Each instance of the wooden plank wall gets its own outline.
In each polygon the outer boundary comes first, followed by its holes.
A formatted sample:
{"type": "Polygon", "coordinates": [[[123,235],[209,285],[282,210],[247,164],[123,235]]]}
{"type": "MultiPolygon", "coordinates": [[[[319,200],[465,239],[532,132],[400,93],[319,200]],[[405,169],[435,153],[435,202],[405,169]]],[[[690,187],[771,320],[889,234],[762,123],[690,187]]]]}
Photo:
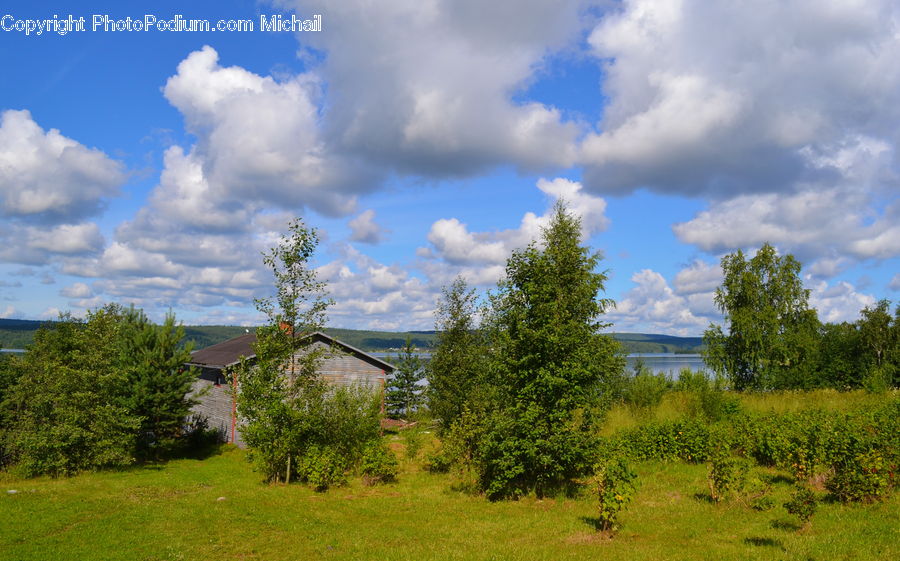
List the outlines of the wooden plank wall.
{"type": "MultiPolygon", "coordinates": [[[[383,370],[353,355],[347,354],[320,342],[315,342],[314,348],[321,349],[326,353],[318,368],[321,376],[333,386],[351,386],[356,385],[369,387],[375,391],[382,391],[386,382],[386,375],[383,370]]],[[[206,417],[211,428],[220,432],[224,441],[230,442],[232,415],[232,399],[225,384],[216,384],[222,379],[217,379],[218,370],[204,369],[192,388],[192,395],[196,395],[199,402],[192,410],[193,414],[206,417]]],[[[238,427],[236,445],[244,447],[238,427]]]]}
{"type": "Polygon", "coordinates": [[[217,370],[204,369],[192,386],[191,395],[196,397],[199,403],[193,407],[192,414],[205,417],[208,422],[210,428],[218,431],[223,441],[230,442],[232,417],[232,398],[226,385],[215,383],[222,381],[217,370]]]}
{"type": "Polygon", "coordinates": [[[346,386],[357,385],[366,386],[376,390],[381,390],[386,382],[386,374],[382,369],[352,355],[343,353],[330,347],[324,343],[316,342],[314,348],[322,350],[326,353],[319,366],[318,370],[320,375],[331,384],[337,386],[346,386]]]}

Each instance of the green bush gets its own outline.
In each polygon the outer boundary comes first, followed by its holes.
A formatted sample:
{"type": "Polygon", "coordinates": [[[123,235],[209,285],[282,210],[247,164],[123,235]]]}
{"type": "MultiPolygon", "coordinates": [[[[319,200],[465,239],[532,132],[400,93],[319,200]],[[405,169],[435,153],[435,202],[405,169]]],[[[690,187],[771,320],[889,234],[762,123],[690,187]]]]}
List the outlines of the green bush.
{"type": "Polygon", "coordinates": [[[608,532],[615,530],[619,513],[626,508],[627,504],[632,500],[636,492],[636,474],[622,458],[614,458],[598,464],[595,469],[595,474],[592,481],[598,499],[599,529],[608,532]]]}
{"type": "Polygon", "coordinates": [[[868,392],[878,394],[885,393],[892,387],[894,376],[894,370],[893,365],[887,364],[880,366],[873,366],[865,373],[862,379],[862,385],[868,392]]]}
{"type": "Polygon", "coordinates": [[[423,435],[417,428],[409,428],[400,433],[402,434],[405,447],[405,455],[408,460],[413,460],[417,457],[423,446],[423,435]]]}
{"type": "Polygon", "coordinates": [[[340,457],[340,464],[347,469],[356,468],[367,445],[380,438],[380,396],[365,386],[330,388],[323,383],[310,384],[299,390],[290,387],[280,367],[252,368],[248,365],[241,373],[242,387],[238,403],[238,413],[254,419],[242,427],[242,437],[250,448],[249,457],[269,481],[282,480],[287,477],[290,459],[308,456],[307,449],[328,450],[340,457]],[[274,387],[286,399],[276,400],[268,398],[274,387]],[[247,372],[254,372],[253,378],[243,375],[247,372]]]}
{"type": "Polygon", "coordinates": [[[624,390],[624,401],[634,414],[643,414],[656,407],[661,403],[663,396],[672,388],[669,380],[664,374],[652,372],[648,369],[642,368],[628,382],[624,390]]]}
{"type": "Polygon", "coordinates": [[[826,481],[826,487],[837,498],[845,502],[873,502],[884,497],[891,487],[893,483],[896,466],[888,464],[880,451],[874,450],[840,462],[834,466],[834,474],[826,481]]]}
{"type": "Polygon", "coordinates": [[[606,446],[615,450],[634,460],[644,460],[655,459],[665,461],[681,460],[696,463],[708,460],[711,437],[710,426],[694,418],[682,421],[662,423],[649,423],[628,431],[611,440],[606,446]]]}
{"type": "MultiPolygon", "coordinates": [[[[762,415],[736,414],[714,423],[699,418],[663,423],[648,423],[601,440],[599,451],[602,456],[618,454],[633,460],[689,461],[696,462],[712,461],[710,477],[711,495],[716,501],[741,488],[738,483],[746,472],[745,460],[732,457],[732,453],[755,460],[759,465],[772,466],[789,471],[799,483],[814,478],[826,481],[826,485],[836,498],[845,501],[875,501],[886,495],[895,487],[895,476],[900,459],[900,399],[895,398],[878,408],[841,412],[813,410],[796,413],[762,415]]],[[[746,495],[759,494],[751,489],[746,495]]]]}
{"type": "Polygon", "coordinates": [[[202,416],[191,416],[186,419],[183,429],[183,447],[185,452],[192,453],[203,453],[223,442],[223,435],[218,429],[210,428],[207,418],[202,416]]]}
{"type": "Polygon", "coordinates": [[[298,467],[298,475],[301,480],[307,483],[317,491],[322,492],[333,486],[342,485],[346,480],[347,463],[344,456],[331,448],[325,447],[311,446],[301,458],[298,467]]]}
{"type": "Polygon", "coordinates": [[[785,509],[791,514],[797,516],[804,525],[808,524],[810,520],[817,510],[817,499],[815,493],[808,487],[802,484],[797,486],[789,501],[784,504],[785,509]]]}
{"type": "Polygon", "coordinates": [[[720,449],[713,453],[711,459],[708,480],[711,499],[717,503],[730,496],[738,496],[745,490],[747,482],[747,475],[749,471],[750,462],[744,458],[734,457],[729,451],[720,449]]]}
{"type": "Polygon", "coordinates": [[[451,457],[446,452],[446,451],[442,445],[428,455],[426,461],[426,469],[432,473],[447,473],[450,469],[453,462],[451,457]]]}
{"type": "Polygon", "coordinates": [[[494,472],[485,466],[483,455],[486,449],[483,445],[487,434],[489,421],[485,417],[484,412],[474,412],[466,405],[458,418],[444,433],[444,437],[439,450],[429,457],[429,472],[450,472],[453,480],[452,486],[455,490],[474,494],[482,491],[482,481],[486,481],[494,472]]]}
{"type": "Polygon", "coordinates": [[[710,382],[707,373],[701,370],[694,371],[689,368],[682,368],[679,373],[678,378],[673,387],[674,391],[691,392],[700,392],[710,388],[710,382]]]}
{"type": "Polygon", "coordinates": [[[138,460],[159,457],[184,445],[183,423],[192,403],[187,396],[195,373],[182,367],[190,357],[189,349],[179,343],[184,332],[170,315],[163,326],[152,325],[140,310],[109,305],[88,313],[85,321],[63,315],[57,323],[38,329],[26,355],[0,365],[0,419],[5,429],[0,437],[0,463],[18,463],[20,471],[27,476],[46,474],[56,476],[70,475],[80,471],[129,465],[138,460]]]}
{"type": "Polygon", "coordinates": [[[741,406],[739,396],[726,392],[721,387],[707,386],[695,394],[696,398],[696,405],[695,409],[696,415],[711,422],[715,422],[738,415],[741,411],[741,406]]]}
{"type": "Polygon", "coordinates": [[[747,480],[744,492],[747,505],[755,510],[764,511],[771,509],[775,506],[775,502],[769,494],[771,490],[771,484],[757,477],[752,477],[747,480]]]}
{"type": "Polygon", "coordinates": [[[395,481],[398,473],[398,462],[394,453],[382,442],[372,442],[364,451],[361,461],[361,470],[363,477],[363,482],[368,485],[391,482],[395,481]]]}

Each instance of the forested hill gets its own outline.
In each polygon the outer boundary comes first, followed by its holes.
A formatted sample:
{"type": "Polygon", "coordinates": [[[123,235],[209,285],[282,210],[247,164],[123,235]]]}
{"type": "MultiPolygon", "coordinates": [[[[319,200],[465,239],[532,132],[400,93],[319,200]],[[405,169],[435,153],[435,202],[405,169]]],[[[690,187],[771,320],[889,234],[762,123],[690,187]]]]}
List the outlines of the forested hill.
{"type": "Polygon", "coordinates": [[[631,333],[612,333],[613,337],[621,342],[629,354],[634,353],[699,353],[702,347],[702,337],[685,337],[655,334],[631,333]]]}
{"type": "Polygon", "coordinates": [[[21,349],[32,342],[34,332],[42,325],[47,322],[27,320],[5,319],[0,319],[0,349],[21,349]]]}
{"type": "MultiPolygon", "coordinates": [[[[435,331],[390,332],[327,328],[325,332],[353,346],[368,351],[392,351],[404,346],[407,336],[411,338],[413,345],[420,349],[432,349],[436,341],[435,331]]],[[[614,337],[622,343],[627,353],[678,353],[699,352],[702,341],[700,337],[681,337],[665,335],[634,333],[614,333],[614,337]]],[[[45,322],[28,320],[0,319],[0,348],[23,348],[32,342],[34,332],[45,322]]],[[[237,326],[185,326],[186,339],[194,341],[194,349],[200,349],[245,333],[248,328],[237,326]]]]}

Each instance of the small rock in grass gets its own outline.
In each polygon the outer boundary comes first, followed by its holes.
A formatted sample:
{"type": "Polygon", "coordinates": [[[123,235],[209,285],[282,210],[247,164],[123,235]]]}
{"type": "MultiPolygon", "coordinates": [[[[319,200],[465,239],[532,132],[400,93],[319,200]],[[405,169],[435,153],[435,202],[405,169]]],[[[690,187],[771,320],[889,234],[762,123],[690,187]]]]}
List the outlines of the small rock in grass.
{"type": "Polygon", "coordinates": [[[216,501],[225,501],[227,497],[221,496],[217,498],[216,501]]]}
{"type": "Polygon", "coordinates": [[[18,492],[18,490],[12,489],[7,491],[8,494],[17,494],[18,492]]]}

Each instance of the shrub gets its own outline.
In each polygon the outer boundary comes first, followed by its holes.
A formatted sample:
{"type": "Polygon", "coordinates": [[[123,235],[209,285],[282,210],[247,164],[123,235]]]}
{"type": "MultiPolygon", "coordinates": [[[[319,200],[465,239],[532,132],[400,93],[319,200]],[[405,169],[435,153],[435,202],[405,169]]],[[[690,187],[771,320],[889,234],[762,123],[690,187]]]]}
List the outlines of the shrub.
{"type": "Polygon", "coordinates": [[[184,450],[190,453],[201,453],[209,450],[224,441],[222,433],[218,430],[210,427],[206,417],[193,415],[186,418],[183,428],[183,436],[182,440],[184,450]]]}
{"type": "Polygon", "coordinates": [[[885,365],[881,366],[873,366],[865,374],[862,379],[862,386],[870,393],[874,393],[878,394],[885,393],[891,388],[894,376],[892,365],[885,365]]]}
{"type": "Polygon", "coordinates": [[[395,481],[398,473],[398,462],[394,453],[382,442],[373,442],[364,451],[361,461],[361,471],[363,475],[363,482],[367,485],[373,485],[395,481]]]}
{"type": "Polygon", "coordinates": [[[784,503],[784,506],[789,513],[798,517],[803,524],[807,525],[817,509],[817,501],[815,493],[805,485],[797,485],[794,492],[791,497],[790,501],[784,503]]]}
{"type": "Polygon", "coordinates": [[[835,472],[826,482],[827,489],[843,502],[873,502],[884,497],[892,484],[896,467],[886,463],[881,452],[876,449],[867,453],[860,454],[853,458],[839,463],[834,466],[835,472]]]}
{"type": "Polygon", "coordinates": [[[345,473],[347,468],[344,456],[329,447],[321,448],[317,446],[311,446],[301,458],[298,467],[298,476],[317,491],[322,492],[333,486],[343,484],[346,480],[345,473]]]}
{"type": "MultiPolygon", "coordinates": [[[[711,496],[718,501],[733,491],[740,491],[741,472],[746,473],[746,461],[731,457],[731,450],[740,456],[754,459],[757,463],[790,471],[799,483],[814,478],[824,481],[836,498],[845,501],[874,501],[886,495],[895,485],[896,466],[900,464],[900,443],[896,436],[900,431],[900,399],[893,399],[876,409],[862,409],[846,413],[817,410],[775,415],[736,414],[714,424],[697,418],[674,422],[648,423],[602,440],[599,451],[603,457],[618,454],[633,460],[647,460],[704,462],[712,458],[710,477],[711,496]]],[[[745,496],[752,499],[755,491],[745,489],[745,496]]]]}
{"type": "Polygon", "coordinates": [[[402,432],[405,448],[405,455],[407,459],[414,460],[417,456],[423,445],[423,437],[420,431],[416,429],[407,429],[402,432]]]}
{"type": "Polygon", "coordinates": [[[746,459],[733,456],[729,451],[720,449],[715,452],[712,457],[708,477],[711,498],[717,503],[728,496],[740,494],[745,489],[749,467],[749,463],[746,459]]]}
{"type": "Polygon", "coordinates": [[[637,474],[620,458],[613,458],[601,463],[596,467],[595,474],[592,480],[598,498],[599,520],[599,530],[610,532],[617,528],[617,519],[619,514],[633,498],[636,492],[636,484],[637,474]]]}
{"type": "MultiPolygon", "coordinates": [[[[692,462],[702,462],[708,460],[711,437],[710,427],[696,419],[665,423],[650,423],[624,433],[606,445],[618,451],[627,457],[636,460],[658,459],[664,461],[682,460],[692,462]]],[[[723,436],[719,435],[719,441],[723,436]]]]}
{"type": "Polygon", "coordinates": [[[710,381],[705,371],[700,370],[694,371],[689,368],[682,368],[679,373],[678,378],[674,385],[674,391],[693,392],[700,392],[710,387],[710,381]]]}
{"type": "Polygon", "coordinates": [[[481,479],[483,466],[482,455],[483,451],[482,443],[488,430],[488,421],[485,417],[483,412],[474,412],[466,404],[459,417],[446,431],[440,450],[440,458],[433,457],[432,471],[439,471],[442,465],[446,466],[444,471],[452,471],[454,481],[453,486],[457,490],[474,493],[481,490],[481,479]]]}
{"type": "Polygon", "coordinates": [[[84,321],[63,314],[55,324],[39,329],[25,356],[0,364],[0,421],[5,427],[0,446],[0,462],[18,462],[21,472],[28,476],[46,474],[56,476],[70,475],[80,471],[123,466],[167,452],[180,444],[177,440],[183,435],[182,424],[192,402],[186,397],[194,374],[181,368],[190,356],[189,349],[178,344],[182,334],[171,315],[163,326],[151,325],[141,311],[111,304],[88,313],[84,321]]]}
{"type": "Polygon", "coordinates": [[[340,463],[345,469],[356,468],[368,443],[378,439],[380,430],[380,399],[377,393],[364,386],[330,388],[320,381],[307,384],[299,390],[290,386],[280,367],[254,368],[247,365],[241,374],[241,392],[238,399],[238,413],[253,421],[245,424],[241,429],[242,437],[250,448],[249,457],[269,481],[277,481],[287,477],[291,460],[308,456],[308,449],[327,450],[340,456],[340,463]],[[272,400],[269,393],[298,394],[281,400],[272,400]],[[253,378],[244,375],[253,371],[253,378]]]}
{"type": "Polygon", "coordinates": [[[762,511],[769,510],[775,506],[775,502],[769,494],[771,490],[771,485],[758,478],[753,478],[748,481],[745,492],[748,506],[755,510],[762,511]]]}
{"type": "Polygon", "coordinates": [[[725,391],[720,387],[713,387],[707,386],[696,393],[696,414],[701,417],[711,422],[716,422],[736,415],[741,412],[741,406],[739,397],[725,391]]]}
{"type": "Polygon", "coordinates": [[[452,465],[452,460],[442,445],[428,455],[426,461],[426,468],[429,472],[436,473],[445,473],[449,471],[452,465]]]}
{"type": "Polygon", "coordinates": [[[665,393],[670,390],[670,381],[664,374],[652,372],[643,367],[628,383],[624,392],[624,399],[627,406],[636,414],[643,414],[656,407],[660,404],[665,393]]]}

